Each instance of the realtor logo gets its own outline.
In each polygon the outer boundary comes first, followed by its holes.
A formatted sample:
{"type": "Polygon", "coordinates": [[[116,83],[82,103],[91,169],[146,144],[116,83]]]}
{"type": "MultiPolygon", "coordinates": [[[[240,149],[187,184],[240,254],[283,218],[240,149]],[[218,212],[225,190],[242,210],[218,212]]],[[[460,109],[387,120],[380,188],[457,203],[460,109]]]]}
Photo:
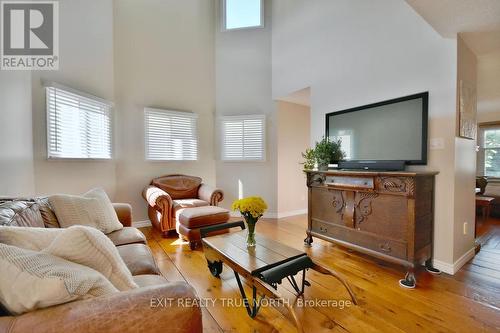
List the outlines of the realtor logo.
{"type": "Polygon", "coordinates": [[[1,10],[0,14],[1,30],[1,43],[0,68],[4,70],[58,70],[58,1],[0,1],[1,10]]]}

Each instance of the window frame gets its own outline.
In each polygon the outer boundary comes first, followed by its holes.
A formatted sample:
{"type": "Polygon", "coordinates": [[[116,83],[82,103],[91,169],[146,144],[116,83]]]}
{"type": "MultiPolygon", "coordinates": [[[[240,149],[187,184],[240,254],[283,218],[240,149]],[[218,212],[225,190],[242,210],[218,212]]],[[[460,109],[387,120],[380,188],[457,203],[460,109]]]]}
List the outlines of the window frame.
{"type": "Polygon", "coordinates": [[[220,161],[226,163],[262,163],[267,161],[267,135],[266,114],[252,114],[250,115],[220,116],[217,122],[219,127],[219,147],[220,151],[219,156],[220,161]],[[262,128],[263,126],[262,134],[262,159],[224,159],[224,150],[225,149],[224,140],[225,133],[224,132],[224,121],[229,120],[237,121],[252,120],[257,119],[262,120],[262,128]]]}
{"type": "Polygon", "coordinates": [[[256,29],[261,29],[265,27],[265,2],[264,0],[260,0],[260,25],[256,26],[252,26],[236,28],[228,29],[226,27],[227,20],[226,15],[226,0],[221,0],[221,21],[220,19],[221,25],[221,32],[239,31],[243,30],[256,29]]]}
{"type": "Polygon", "coordinates": [[[486,150],[500,150],[500,146],[497,148],[489,147],[485,147],[484,137],[487,130],[500,130],[500,122],[492,122],[490,123],[482,123],[478,125],[478,138],[477,142],[478,150],[477,164],[477,168],[479,172],[477,172],[478,175],[486,177],[494,182],[500,182],[500,177],[490,176],[486,174],[486,150]]]}
{"type": "Polygon", "coordinates": [[[149,107],[145,107],[143,111],[144,123],[144,157],[146,162],[167,162],[171,163],[180,162],[199,162],[199,142],[198,119],[198,114],[193,112],[187,111],[182,111],[176,110],[155,108],[149,107]],[[159,112],[175,116],[175,115],[193,119],[195,119],[195,126],[194,131],[196,143],[196,159],[166,159],[152,158],[148,158],[148,133],[147,112],[150,111],[155,112],[159,112]]]}
{"type": "Polygon", "coordinates": [[[109,161],[114,159],[114,102],[102,98],[64,85],[53,81],[42,81],[45,96],[46,130],[45,136],[46,142],[46,153],[47,151],[46,159],[49,161],[55,161],[59,160],[70,161],[72,160],[77,161],[109,161]],[[47,92],[49,88],[53,88],[65,91],[66,92],[77,95],[81,97],[93,100],[95,102],[108,106],[109,110],[109,129],[110,151],[109,157],[73,157],[55,156],[51,155],[49,134],[51,133],[50,126],[51,125],[49,107],[49,100],[47,97],[47,92]]]}

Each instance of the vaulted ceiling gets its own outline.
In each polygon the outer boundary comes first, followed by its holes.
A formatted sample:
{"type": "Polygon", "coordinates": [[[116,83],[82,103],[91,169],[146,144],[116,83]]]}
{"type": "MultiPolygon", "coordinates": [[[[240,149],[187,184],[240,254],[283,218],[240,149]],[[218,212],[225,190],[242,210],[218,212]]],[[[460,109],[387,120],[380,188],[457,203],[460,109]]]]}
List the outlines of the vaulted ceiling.
{"type": "Polygon", "coordinates": [[[477,32],[500,31],[500,0],[405,0],[412,7],[439,33],[444,37],[454,38],[458,32],[477,32]]]}
{"type": "Polygon", "coordinates": [[[482,56],[496,52],[500,52],[500,0],[407,0],[405,1],[430,24],[438,33],[447,38],[454,38],[460,33],[462,38],[477,56],[482,56]]]}

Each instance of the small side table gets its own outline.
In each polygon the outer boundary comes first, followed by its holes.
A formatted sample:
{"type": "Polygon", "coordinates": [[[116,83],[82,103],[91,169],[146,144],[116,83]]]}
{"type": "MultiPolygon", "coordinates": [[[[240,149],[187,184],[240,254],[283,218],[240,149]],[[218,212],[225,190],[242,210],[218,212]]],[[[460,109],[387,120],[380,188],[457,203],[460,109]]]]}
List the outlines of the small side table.
{"type": "MultiPolygon", "coordinates": [[[[480,196],[476,196],[476,207],[481,207],[482,211],[482,215],[483,223],[485,223],[490,215],[490,213],[492,202],[492,201],[496,199],[492,197],[480,196]]],[[[475,234],[474,236],[476,237],[477,222],[476,225],[475,230],[475,234]]]]}

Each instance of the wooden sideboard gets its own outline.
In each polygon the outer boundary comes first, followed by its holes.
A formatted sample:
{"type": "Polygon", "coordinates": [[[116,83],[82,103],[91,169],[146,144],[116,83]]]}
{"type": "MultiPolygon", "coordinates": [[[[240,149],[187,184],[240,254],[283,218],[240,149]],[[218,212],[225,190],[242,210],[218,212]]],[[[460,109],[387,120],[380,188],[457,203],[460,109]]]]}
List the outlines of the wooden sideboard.
{"type": "Polygon", "coordinates": [[[430,272],[437,272],[431,265],[433,234],[433,225],[434,179],[437,172],[381,172],[337,170],[333,171],[307,171],[308,201],[308,226],[305,244],[310,246],[313,241],[313,236],[342,245],[357,251],[371,255],[380,259],[403,265],[407,268],[407,275],[400,282],[403,286],[411,288],[416,284],[414,269],[418,264],[424,263],[430,272]]]}

